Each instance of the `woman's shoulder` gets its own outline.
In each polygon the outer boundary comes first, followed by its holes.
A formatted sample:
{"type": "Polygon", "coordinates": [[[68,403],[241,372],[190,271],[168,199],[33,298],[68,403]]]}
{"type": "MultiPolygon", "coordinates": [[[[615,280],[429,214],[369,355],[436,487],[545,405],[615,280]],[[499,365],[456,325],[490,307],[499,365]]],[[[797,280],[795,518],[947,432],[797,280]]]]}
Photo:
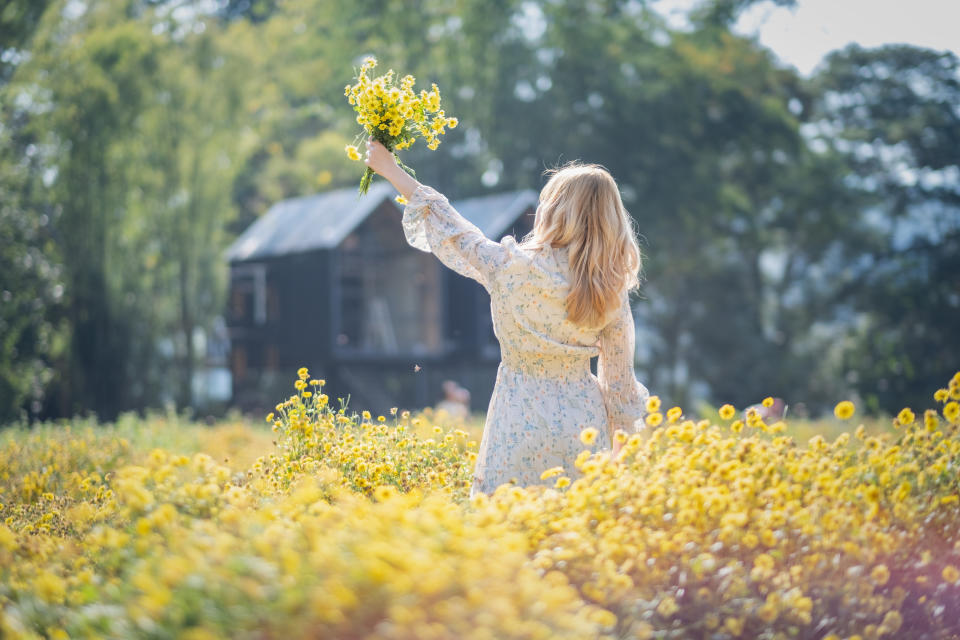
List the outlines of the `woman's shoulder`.
{"type": "Polygon", "coordinates": [[[518,242],[513,235],[503,235],[500,240],[499,243],[508,255],[519,257],[523,257],[528,255],[523,246],[522,243],[518,242]]]}

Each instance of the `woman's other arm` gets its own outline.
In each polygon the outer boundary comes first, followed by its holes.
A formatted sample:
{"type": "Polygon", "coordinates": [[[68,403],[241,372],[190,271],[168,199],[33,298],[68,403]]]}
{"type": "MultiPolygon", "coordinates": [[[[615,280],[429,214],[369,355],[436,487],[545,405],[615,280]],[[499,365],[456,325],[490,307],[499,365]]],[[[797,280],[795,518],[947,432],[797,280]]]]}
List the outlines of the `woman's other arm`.
{"type": "MultiPolygon", "coordinates": [[[[611,440],[618,428],[629,434],[641,431],[644,425],[642,420],[646,413],[645,403],[650,394],[647,388],[636,380],[634,369],[635,327],[628,295],[624,293],[616,317],[602,330],[600,338],[600,352],[598,362],[598,377],[602,391],[608,417],[611,440]]],[[[620,446],[614,442],[612,447],[614,457],[618,453],[620,446]]]]}

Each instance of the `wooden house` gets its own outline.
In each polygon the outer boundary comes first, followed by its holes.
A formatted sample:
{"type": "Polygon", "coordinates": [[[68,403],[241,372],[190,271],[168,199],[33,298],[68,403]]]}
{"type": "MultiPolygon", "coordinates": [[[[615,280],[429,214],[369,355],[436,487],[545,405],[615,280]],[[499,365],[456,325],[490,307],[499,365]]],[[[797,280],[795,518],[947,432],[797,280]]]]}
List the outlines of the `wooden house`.
{"type": "MultiPolygon", "coordinates": [[[[336,407],[339,398],[348,399],[352,409],[385,412],[391,407],[411,409],[433,404],[440,399],[442,381],[451,378],[471,391],[471,410],[487,408],[499,360],[499,347],[493,334],[488,295],[482,286],[447,269],[435,256],[408,246],[401,227],[402,207],[395,203],[392,186],[379,181],[361,198],[350,188],[285,200],[275,204],[229,247],[230,287],[227,313],[233,404],[241,409],[267,411],[292,393],[298,367],[307,366],[313,377],[326,379],[324,390],[336,407]]],[[[531,229],[538,195],[526,189],[452,202],[455,208],[493,240],[510,233],[519,239],[531,229]]]]}

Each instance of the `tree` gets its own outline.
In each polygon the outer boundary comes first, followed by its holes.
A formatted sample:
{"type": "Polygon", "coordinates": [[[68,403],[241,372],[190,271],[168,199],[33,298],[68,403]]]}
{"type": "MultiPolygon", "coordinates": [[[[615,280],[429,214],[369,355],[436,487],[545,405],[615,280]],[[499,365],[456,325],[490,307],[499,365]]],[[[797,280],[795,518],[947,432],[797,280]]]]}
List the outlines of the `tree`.
{"type": "Polygon", "coordinates": [[[29,104],[27,129],[47,151],[41,169],[53,177],[48,198],[53,212],[54,237],[64,267],[64,292],[70,347],[68,360],[60,381],[63,393],[60,412],[67,414],[89,408],[109,416],[130,405],[129,366],[134,321],[119,302],[133,288],[136,271],[118,259],[125,232],[131,221],[123,216],[127,168],[117,157],[117,139],[130,132],[139,110],[151,89],[149,79],[157,65],[156,38],[141,24],[126,20],[120,3],[100,3],[76,20],[60,20],[62,6],[54,6],[45,14],[33,46],[31,60],[18,69],[10,88],[29,104]]]}
{"type": "Polygon", "coordinates": [[[849,162],[848,184],[868,202],[857,214],[871,230],[872,241],[855,243],[861,255],[850,265],[857,283],[843,303],[856,315],[842,359],[843,368],[872,408],[896,412],[905,404],[927,406],[930,390],[942,385],[956,370],[955,354],[960,350],[960,258],[960,65],[955,54],[902,45],[866,49],[853,45],[831,54],[813,82],[818,96],[815,119],[820,145],[836,148],[849,162]]]}
{"type": "Polygon", "coordinates": [[[62,287],[68,350],[51,384],[59,389],[58,415],[91,410],[108,419],[122,410],[155,405],[168,398],[171,384],[177,385],[180,406],[188,406],[195,359],[193,329],[207,325],[223,306],[225,269],[220,256],[227,243],[226,223],[235,211],[229,200],[235,173],[253,136],[236,125],[245,105],[243,62],[233,53],[220,49],[213,25],[202,25],[203,16],[185,26],[134,3],[113,0],[92,5],[79,16],[64,15],[62,2],[43,15],[28,61],[18,69],[3,95],[24,142],[42,150],[28,174],[30,180],[44,179],[50,185],[22,216],[27,219],[49,210],[53,252],[62,263],[62,287]],[[174,344],[175,371],[159,346],[165,340],[174,344]]]}
{"type": "Polygon", "coordinates": [[[164,43],[158,71],[158,100],[141,111],[134,134],[122,147],[129,164],[138,170],[133,182],[137,196],[128,203],[130,217],[143,221],[144,238],[131,260],[141,262],[145,275],[138,292],[138,311],[150,304],[156,335],[172,339],[176,363],[169,385],[176,388],[179,407],[193,406],[192,385],[198,358],[194,337],[197,328],[209,329],[214,317],[221,313],[225,302],[227,268],[221,256],[228,243],[227,227],[236,213],[230,198],[237,172],[259,140],[257,133],[242,121],[249,91],[245,69],[249,58],[223,46],[224,34],[208,19],[200,33],[190,33],[181,39],[169,39],[164,43]]]}

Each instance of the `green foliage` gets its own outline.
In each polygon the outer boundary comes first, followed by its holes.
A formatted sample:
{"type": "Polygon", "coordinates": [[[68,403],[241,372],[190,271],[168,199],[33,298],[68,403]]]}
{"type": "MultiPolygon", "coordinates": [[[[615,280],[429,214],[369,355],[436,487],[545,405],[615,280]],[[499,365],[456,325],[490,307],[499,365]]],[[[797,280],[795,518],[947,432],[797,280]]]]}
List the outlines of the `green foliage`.
{"type": "MultiPolygon", "coordinates": [[[[30,179],[53,175],[51,187],[38,195],[19,214],[27,220],[47,210],[54,231],[43,255],[57,263],[67,329],[68,352],[57,368],[58,407],[48,409],[55,414],[93,411],[110,418],[119,411],[161,403],[171,392],[170,378],[189,383],[194,357],[192,335],[222,309],[225,269],[219,254],[227,243],[225,222],[231,215],[232,166],[243,159],[252,137],[234,128],[243,98],[241,64],[213,46],[211,31],[178,37],[158,35],[152,13],[139,20],[129,18],[125,1],[94,4],[80,18],[66,19],[52,7],[38,28],[28,62],[20,66],[0,96],[21,149],[40,148],[30,179]],[[164,358],[156,346],[163,339],[174,342],[173,357],[164,358]]],[[[180,403],[189,404],[189,388],[180,390],[180,403]]],[[[23,404],[16,398],[10,408],[23,404]]]]}
{"type": "Polygon", "coordinates": [[[64,330],[58,321],[62,314],[62,287],[59,283],[59,267],[50,254],[55,254],[48,213],[33,211],[32,206],[42,188],[38,178],[24,167],[36,163],[36,155],[25,155],[22,164],[15,163],[10,156],[21,148],[23,142],[10,138],[11,129],[7,129],[0,136],[0,246],[4,247],[0,255],[0,361],[3,365],[0,369],[0,422],[8,422],[19,417],[20,407],[31,407],[35,414],[42,408],[44,393],[54,375],[52,364],[60,355],[63,348],[64,330]]]}
{"type": "Polygon", "coordinates": [[[923,391],[951,369],[950,357],[960,350],[960,334],[955,330],[960,318],[960,118],[960,62],[955,55],[898,45],[869,50],[854,46],[832,53],[815,81],[816,121],[821,126],[821,142],[842,154],[851,170],[849,188],[867,203],[856,211],[865,233],[859,238],[845,238],[847,247],[857,261],[850,260],[851,284],[847,303],[857,314],[858,322],[849,328],[850,347],[843,355],[843,367],[873,407],[893,411],[924,398],[923,391]]]}

